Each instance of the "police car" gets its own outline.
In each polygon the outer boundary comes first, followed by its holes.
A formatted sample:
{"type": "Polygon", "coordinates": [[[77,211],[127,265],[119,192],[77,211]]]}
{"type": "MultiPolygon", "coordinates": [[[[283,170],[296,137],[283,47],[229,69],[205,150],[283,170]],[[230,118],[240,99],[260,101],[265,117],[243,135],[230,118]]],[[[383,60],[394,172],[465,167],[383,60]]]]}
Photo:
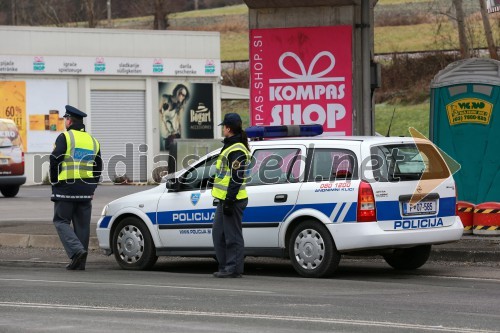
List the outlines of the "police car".
{"type": "MultiPolygon", "coordinates": [[[[248,135],[258,139],[300,134],[300,137],[265,139],[250,142],[252,157],[248,170],[246,185],[249,201],[243,217],[243,229],[246,256],[265,256],[289,258],[296,271],[304,277],[325,277],[334,273],[343,254],[380,254],[394,269],[417,269],[427,261],[432,245],[456,241],[461,238],[463,226],[456,212],[456,195],[455,184],[447,164],[435,146],[430,141],[400,137],[343,137],[311,136],[322,132],[320,125],[295,126],[253,127],[247,129],[248,135]]],[[[172,176],[155,188],[118,199],[105,206],[97,226],[99,245],[108,254],[113,253],[119,265],[125,269],[147,269],[153,266],[159,256],[214,256],[211,228],[217,203],[211,195],[211,181],[215,173],[215,164],[219,151],[214,151],[172,176]]]]}

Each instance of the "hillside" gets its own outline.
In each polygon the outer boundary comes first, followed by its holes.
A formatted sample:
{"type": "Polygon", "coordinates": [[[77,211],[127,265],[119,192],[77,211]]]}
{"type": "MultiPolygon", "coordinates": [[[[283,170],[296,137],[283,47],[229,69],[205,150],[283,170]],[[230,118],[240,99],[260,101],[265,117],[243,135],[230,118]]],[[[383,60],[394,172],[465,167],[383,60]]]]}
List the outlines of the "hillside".
{"type": "MultiPolygon", "coordinates": [[[[450,0],[379,0],[375,10],[375,36],[374,45],[376,54],[391,54],[397,52],[426,51],[458,49],[458,41],[455,22],[450,17],[454,15],[450,0]]],[[[411,124],[424,134],[428,134],[429,112],[429,84],[433,76],[449,63],[456,59],[452,56],[436,54],[417,59],[405,56],[391,56],[382,61],[382,69],[383,87],[376,92],[375,126],[377,132],[385,134],[394,108],[396,112],[391,131],[391,135],[408,135],[407,129],[411,124]]],[[[248,61],[248,9],[246,4],[226,7],[177,13],[169,15],[170,30],[188,30],[219,31],[221,35],[221,57],[223,61],[248,61]]],[[[474,48],[486,46],[479,10],[478,1],[464,1],[469,37],[474,48]]],[[[113,24],[115,28],[152,29],[152,16],[130,19],[114,20],[113,24]]],[[[245,125],[248,125],[248,101],[223,101],[223,112],[237,112],[242,115],[245,125]]],[[[240,82],[239,86],[248,86],[248,72],[244,69],[235,73],[223,72],[225,85],[240,82]]],[[[496,13],[489,16],[494,32],[494,40],[499,44],[500,14],[496,13]]]]}

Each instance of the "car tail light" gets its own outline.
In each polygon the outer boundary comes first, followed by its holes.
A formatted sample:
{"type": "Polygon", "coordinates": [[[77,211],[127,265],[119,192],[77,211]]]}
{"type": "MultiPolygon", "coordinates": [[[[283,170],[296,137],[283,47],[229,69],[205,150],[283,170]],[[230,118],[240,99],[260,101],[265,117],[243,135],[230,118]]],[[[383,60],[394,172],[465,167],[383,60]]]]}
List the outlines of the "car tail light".
{"type": "Polygon", "coordinates": [[[374,196],[372,188],[370,184],[362,180],[359,187],[358,195],[357,212],[357,222],[372,222],[376,221],[376,209],[374,196]]]}
{"type": "Polygon", "coordinates": [[[21,154],[21,166],[22,172],[24,175],[25,165],[25,155],[24,150],[21,154]]]}

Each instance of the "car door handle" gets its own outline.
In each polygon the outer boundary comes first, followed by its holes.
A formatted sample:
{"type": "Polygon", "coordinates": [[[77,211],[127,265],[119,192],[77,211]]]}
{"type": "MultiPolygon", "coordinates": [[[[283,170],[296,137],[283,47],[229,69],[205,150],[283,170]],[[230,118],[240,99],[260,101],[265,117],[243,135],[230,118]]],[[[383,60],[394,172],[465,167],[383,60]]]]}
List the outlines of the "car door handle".
{"type": "Polygon", "coordinates": [[[219,199],[214,199],[213,202],[213,206],[217,206],[219,203],[219,199]]]}
{"type": "Polygon", "coordinates": [[[286,202],[287,200],[287,196],[288,198],[287,194],[279,194],[275,196],[274,201],[275,202],[286,202]]]}

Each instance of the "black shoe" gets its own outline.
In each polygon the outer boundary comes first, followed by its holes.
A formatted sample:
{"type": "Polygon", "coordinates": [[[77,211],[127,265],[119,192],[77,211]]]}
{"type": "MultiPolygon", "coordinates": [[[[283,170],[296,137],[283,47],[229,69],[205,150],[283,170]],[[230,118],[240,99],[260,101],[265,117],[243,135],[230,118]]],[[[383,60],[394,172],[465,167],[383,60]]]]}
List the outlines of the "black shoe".
{"type": "Polygon", "coordinates": [[[87,252],[84,250],[82,250],[78,252],[73,256],[71,261],[66,267],[67,270],[84,270],[85,268],[85,264],[87,256],[87,252]]]}
{"type": "Polygon", "coordinates": [[[86,262],[85,261],[81,261],[78,267],[75,268],[75,270],[85,270],[86,264],[86,262]]]}
{"type": "Polygon", "coordinates": [[[241,274],[234,272],[217,272],[213,273],[214,277],[221,278],[241,278],[242,276],[241,274]]]}

